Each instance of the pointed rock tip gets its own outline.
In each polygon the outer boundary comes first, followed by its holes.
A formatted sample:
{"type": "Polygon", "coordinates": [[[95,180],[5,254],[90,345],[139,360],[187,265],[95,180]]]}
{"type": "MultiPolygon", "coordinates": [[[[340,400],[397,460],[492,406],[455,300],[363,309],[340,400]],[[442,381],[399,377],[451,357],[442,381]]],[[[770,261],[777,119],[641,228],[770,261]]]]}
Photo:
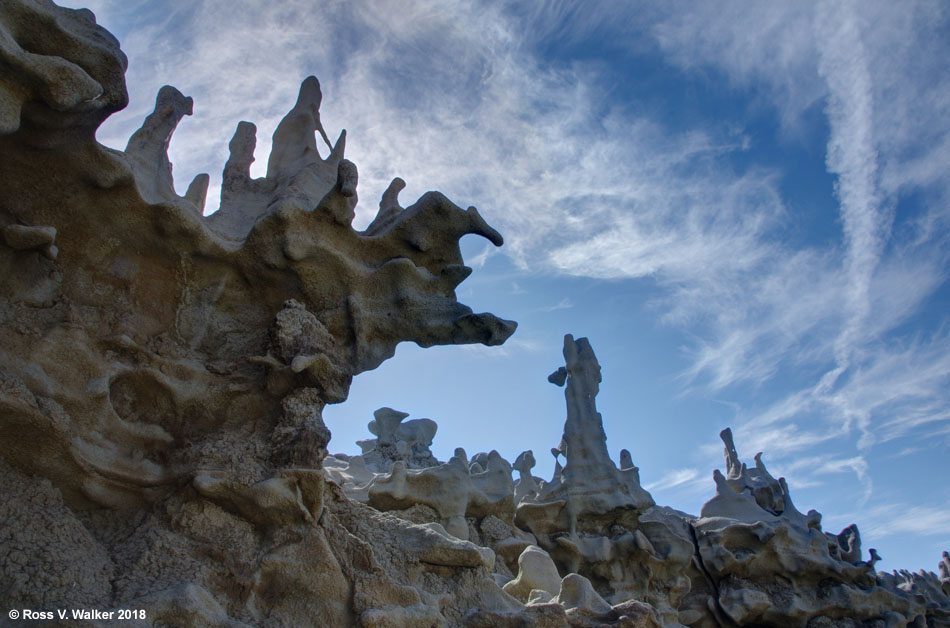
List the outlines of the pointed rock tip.
{"type": "Polygon", "coordinates": [[[334,146],[332,147],[331,152],[326,161],[342,160],[344,155],[346,142],[346,130],[343,128],[334,146]]]}
{"type": "Polygon", "coordinates": [[[315,76],[311,75],[302,80],[298,95],[297,105],[314,105],[318,107],[322,99],[322,94],[319,81],[315,76]]]}
{"type": "Polygon", "coordinates": [[[474,206],[469,206],[466,211],[471,222],[470,233],[481,235],[493,243],[497,247],[504,245],[504,240],[501,234],[487,223],[482,217],[478,211],[474,206]]]}

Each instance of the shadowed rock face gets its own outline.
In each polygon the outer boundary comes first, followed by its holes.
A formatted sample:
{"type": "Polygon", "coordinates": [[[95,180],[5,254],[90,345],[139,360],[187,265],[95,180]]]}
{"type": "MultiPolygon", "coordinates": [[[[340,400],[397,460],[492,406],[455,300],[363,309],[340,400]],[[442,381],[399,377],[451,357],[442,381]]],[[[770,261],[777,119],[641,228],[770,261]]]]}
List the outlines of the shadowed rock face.
{"type": "MultiPolygon", "coordinates": [[[[565,500],[568,527],[572,530],[576,529],[578,521],[604,514],[613,510],[642,511],[654,505],[652,497],[640,486],[638,469],[634,468],[621,470],[609,457],[601,414],[597,411],[595,399],[602,379],[600,366],[587,338],[574,339],[570,334],[564,338],[563,354],[565,359],[564,374],[567,414],[560,451],[566,460],[560,477],[540,492],[539,501],[565,500]]],[[[556,383],[560,376],[560,369],[549,378],[556,383]]]]}
{"type": "Polygon", "coordinates": [[[4,35],[0,42],[0,61],[4,69],[0,79],[0,135],[15,132],[22,126],[30,130],[34,141],[50,140],[56,136],[44,132],[50,128],[67,135],[74,129],[81,129],[83,133],[93,131],[112,113],[126,107],[128,100],[124,77],[127,61],[116,40],[108,31],[98,26],[91,11],[64,9],[47,0],[5,0],[0,6],[0,22],[4,35]]]}
{"type": "MultiPolygon", "coordinates": [[[[439,193],[428,193],[406,210],[399,207],[395,191],[386,195],[385,224],[364,235],[351,228],[357,181],[356,166],[344,158],[344,133],[325,160],[316,149],[315,130],[326,136],[319,121],[320,85],[313,76],[303,81],[298,101],[276,131],[267,177],[253,181],[246,173],[253,158],[253,125],[241,122],[231,145],[220,210],[207,219],[201,215],[208,177],[200,175],[183,198],[176,193],[167,148],[177,124],[192,111],[192,100],[168,85],[159,91],[155,109],[121,154],[95,143],[95,126],[127,101],[122,75],[126,63],[116,41],[88,13],[61,9],[50,3],[15,0],[0,6],[0,23],[6,35],[0,53],[13,70],[0,80],[3,203],[0,209],[3,321],[5,425],[20,440],[43,443],[42,453],[9,451],[3,456],[20,469],[50,477],[72,504],[121,505],[133,497],[145,499],[188,477],[196,465],[220,465],[197,450],[215,441],[224,425],[267,430],[255,422],[278,422],[279,399],[296,389],[311,388],[315,419],[306,427],[282,424],[282,430],[317,430],[322,404],[345,400],[352,377],[391,357],[398,342],[413,341],[423,346],[477,342],[500,345],[516,327],[490,314],[476,314],[455,299],[455,287],[469,275],[457,244],[463,235],[474,232],[501,246],[502,238],[471,208],[464,211],[439,193]]],[[[259,474],[268,462],[247,462],[259,474]]]]}
{"type": "MultiPolygon", "coordinates": [[[[548,552],[574,590],[581,576],[586,597],[597,596],[599,606],[607,608],[633,599],[649,603],[657,621],[676,622],[678,603],[689,589],[689,579],[685,574],[693,547],[683,531],[685,523],[674,510],[656,508],[652,496],[640,485],[639,472],[625,449],[619,466],[609,458],[602,418],[596,407],[596,399],[602,379],[600,366],[588,339],[565,335],[563,349],[565,364],[549,376],[549,381],[564,388],[567,415],[560,444],[552,452],[558,460],[564,455],[564,466],[558,462],[551,482],[541,482],[535,494],[524,493],[517,504],[515,523],[536,536],[540,547],[548,552]]],[[[561,599],[573,599],[574,594],[567,594],[562,583],[561,599]]]]}
{"type": "Polygon", "coordinates": [[[365,523],[402,539],[391,545],[403,583],[422,577],[427,565],[472,578],[492,567],[493,554],[435,531],[424,538],[377,513],[328,492],[322,467],[330,435],[321,418],[324,405],[346,399],[352,376],[380,365],[405,340],[424,346],[467,343],[502,344],[516,324],[459,304],[454,288],[470,274],[458,249],[461,236],[474,232],[501,246],[503,238],[471,208],[462,209],[435,191],[405,209],[398,202],[399,179],[388,190],[372,230],[360,234],[350,225],[357,200],[358,169],[344,157],[344,133],[324,159],[316,149],[315,132],[329,143],[319,119],[320,85],[314,76],[304,80],[297,102],[277,129],[267,178],[249,178],[254,146],[254,125],[239,123],[225,168],[221,210],[211,218],[202,216],[208,177],[200,174],[181,197],[175,190],[167,149],[176,126],[193,108],[192,100],[168,85],[159,91],[155,108],[122,152],[100,146],[93,137],[98,124],[127,103],[124,54],[90,12],[62,9],[45,0],[11,0],[0,3],[0,292],[0,477],[11,501],[0,534],[12,543],[0,551],[4,606],[64,604],[104,609],[139,599],[151,609],[149,620],[170,625],[351,625],[367,612],[366,625],[395,625],[430,616],[444,622],[437,598],[396,583],[352,532],[365,523]],[[50,534],[15,533],[28,520],[42,521],[50,534]],[[29,569],[15,557],[34,559],[29,569]]]}

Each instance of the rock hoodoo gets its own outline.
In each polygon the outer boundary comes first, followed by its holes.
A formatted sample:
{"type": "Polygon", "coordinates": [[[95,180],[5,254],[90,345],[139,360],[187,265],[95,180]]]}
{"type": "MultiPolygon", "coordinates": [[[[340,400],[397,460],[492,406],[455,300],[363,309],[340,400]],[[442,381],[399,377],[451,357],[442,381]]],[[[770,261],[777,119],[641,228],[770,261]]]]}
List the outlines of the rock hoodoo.
{"type": "MultiPolygon", "coordinates": [[[[526,451],[511,465],[496,451],[468,454],[460,446],[446,463],[432,455],[437,423],[386,407],[377,411],[358,455],[328,454],[332,436],[322,420],[324,405],[346,400],[353,377],[392,357],[398,343],[500,345],[515,331],[515,323],[459,304],[454,290],[471,272],[461,257],[459,238],[475,233],[500,246],[503,238],[471,207],[463,209],[434,191],[404,209],[397,198],[405,182],[394,178],[370,227],[359,233],[351,225],[358,196],[358,167],[345,158],[345,131],[332,143],[319,117],[322,89],[314,76],[303,80],[297,101],[276,130],[265,177],[251,179],[257,129],[240,121],[229,145],[218,212],[205,217],[208,175],[196,176],[183,196],[176,192],[167,150],[174,131],[195,103],[172,86],[159,89],[154,110],[121,152],[96,143],[96,127],[127,103],[125,55],[90,12],[60,8],[48,0],[3,0],[0,7],[0,458],[0,606],[7,609],[140,609],[125,625],[193,627],[517,627],[950,626],[950,558],[944,553],[939,573],[875,573],[875,550],[864,556],[856,525],[836,534],[823,532],[819,513],[796,510],[784,479],[771,477],[759,454],[752,469],[743,464],[726,429],[726,473],[714,472],[716,494],[696,516],[654,504],[627,449],[611,461],[595,400],[602,376],[589,341],[565,336],[563,365],[549,379],[565,389],[567,415],[550,482],[532,475],[534,452],[526,451]]],[[[35,625],[112,626],[112,620],[52,621],[35,625]]]]}

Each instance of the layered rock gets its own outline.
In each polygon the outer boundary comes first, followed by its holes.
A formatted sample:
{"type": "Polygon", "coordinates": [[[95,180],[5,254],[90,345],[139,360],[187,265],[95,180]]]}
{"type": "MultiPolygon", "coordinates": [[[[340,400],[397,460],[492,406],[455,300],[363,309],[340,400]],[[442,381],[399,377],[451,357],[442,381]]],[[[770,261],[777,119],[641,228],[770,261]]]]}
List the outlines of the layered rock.
{"type": "Polygon", "coordinates": [[[457,303],[455,288],[472,271],[463,264],[458,239],[472,232],[500,245],[503,239],[472,208],[462,209],[435,192],[402,209],[393,183],[371,232],[357,232],[350,224],[357,198],[357,168],[344,157],[344,134],[324,159],[316,148],[321,93],[315,77],[304,80],[297,103],[276,131],[267,177],[254,180],[246,172],[253,159],[253,124],[239,123],[225,170],[221,209],[210,218],[202,216],[208,177],[199,175],[183,196],[176,193],[167,148],[176,125],[192,111],[193,101],[170,86],[160,89],[155,108],[121,153],[98,145],[94,135],[99,123],[128,102],[123,77],[126,61],[115,39],[95,23],[92,12],[61,9],[46,0],[11,0],[0,5],[0,183],[4,190],[0,211],[0,362],[0,465],[8,514],[0,524],[1,601],[5,607],[145,608],[150,614],[140,625],[208,626],[411,626],[456,624],[469,607],[516,604],[493,582],[493,552],[453,538],[441,529],[414,525],[353,502],[326,482],[322,466],[330,434],[322,420],[323,406],[346,399],[352,377],[392,356],[398,342],[501,344],[516,325],[457,303]],[[43,530],[28,533],[25,521],[43,521],[43,530]]]}
{"type": "Polygon", "coordinates": [[[601,414],[597,412],[595,399],[601,382],[600,367],[588,340],[567,335],[564,340],[564,364],[549,377],[549,381],[565,388],[567,414],[560,446],[554,450],[556,457],[565,456],[564,466],[556,465],[554,478],[540,486],[536,495],[526,495],[520,499],[516,512],[516,524],[535,535],[539,545],[551,555],[562,574],[576,573],[586,577],[599,594],[613,604],[633,599],[651,604],[661,612],[666,623],[676,623],[678,603],[691,586],[685,572],[690,562],[693,547],[678,513],[656,507],[653,498],[640,485],[638,468],[627,460],[618,465],[609,458],[601,414]]]}
{"type": "MultiPolygon", "coordinates": [[[[904,626],[944,626],[950,619],[950,599],[939,594],[940,584],[935,574],[875,574],[874,565],[879,556],[872,548],[866,561],[862,559],[858,526],[850,525],[838,535],[822,532],[820,514],[813,510],[803,515],[793,504],[785,478],[774,479],[767,471],[760,452],[755,456],[756,468],[751,470],[739,461],[729,429],[720,434],[725,444],[727,475],[715,470],[716,495],[703,506],[700,517],[691,523],[697,551],[697,563],[708,582],[705,607],[714,612],[694,625],[713,626],[731,623],[741,626],[848,626],[871,625],[904,626]]],[[[693,609],[702,606],[693,598],[693,609]]]]}
{"type": "Polygon", "coordinates": [[[516,325],[457,303],[455,287],[468,276],[457,242],[471,232],[500,245],[503,239],[471,207],[464,210],[434,191],[404,209],[397,198],[405,182],[394,178],[370,227],[359,233],[350,226],[357,201],[358,168],[345,158],[345,131],[333,145],[320,120],[321,87],[313,76],[303,80],[297,102],[277,128],[265,178],[250,178],[257,130],[241,121],[229,145],[219,212],[203,216],[209,177],[200,174],[179,196],[167,152],[172,133],[195,104],[172,86],[160,88],[154,109],[121,152],[99,146],[93,135],[103,119],[126,104],[125,55],[90,12],[61,9],[47,0],[4,0],[0,8],[0,278],[0,606],[15,608],[143,609],[148,615],[127,625],[198,627],[358,626],[370,627],[837,626],[949,626],[950,560],[945,552],[939,573],[874,573],[875,550],[864,560],[856,525],[835,534],[822,532],[819,513],[796,510],[784,479],[770,476],[759,454],[753,469],[741,463],[730,432],[725,430],[726,474],[715,472],[717,494],[696,517],[657,505],[641,484],[629,450],[612,462],[596,401],[601,371],[588,340],[564,337],[564,364],[549,379],[565,388],[567,415],[550,482],[531,476],[535,455],[527,450],[511,465],[495,451],[467,455],[462,447],[444,464],[430,452],[437,424],[387,407],[377,410],[361,455],[326,455],[331,436],[321,417],[324,405],[346,400],[353,377],[392,356],[398,342],[501,344],[516,325]],[[330,151],[321,157],[317,133],[330,151]]]}
{"type": "MultiPolygon", "coordinates": [[[[442,521],[454,536],[493,548],[498,558],[492,574],[504,590],[524,605],[499,610],[473,609],[465,616],[466,625],[635,626],[855,626],[859,625],[946,626],[950,604],[939,577],[931,573],[875,573],[876,550],[862,556],[860,533],[854,524],[835,534],[822,532],[819,512],[801,513],[794,505],[785,480],[771,476],[759,452],[752,468],[741,462],[729,428],[720,434],[725,446],[725,473],[714,472],[717,495],[703,506],[699,517],[656,505],[642,488],[629,450],[622,450],[618,466],[609,459],[603,423],[594,403],[601,379],[598,364],[588,341],[565,337],[565,364],[548,379],[566,388],[567,419],[559,446],[552,450],[558,460],[552,481],[540,481],[531,475],[535,457],[527,450],[514,463],[521,478],[506,490],[514,492],[514,526],[508,510],[483,518],[469,507],[470,478],[498,464],[496,454],[477,454],[469,460],[460,448],[449,462],[411,470],[404,461],[397,461],[390,472],[362,475],[362,489],[350,479],[367,467],[361,456],[349,457],[338,478],[350,495],[411,521],[442,521]]],[[[407,414],[384,409],[397,427],[407,414]]],[[[945,581],[947,569],[946,554],[940,570],[945,581]]]]}
{"type": "Polygon", "coordinates": [[[500,245],[501,237],[471,208],[464,210],[434,192],[407,209],[392,213],[394,199],[388,198],[388,225],[367,236],[350,227],[357,183],[355,166],[343,158],[343,136],[325,160],[316,150],[313,130],[319,126],[319,84],[313,76],[303,81],[298,102],[278,128],[266,179],[237,184],[236,163],[249,164],[247,124],[238,125],[244,142],[233,140],[221,210],[206,219],[201,214],[200,180],[184,198],[176,194],[166,148],[181,117],[191,113],[192,101],[167,85],[159,91],[155,109],[122,153],[99,146],[94,139],[95,125],[126,100],[120,78],[126,62],[116,43],[87,13],[61,9],[49,2],[5,2],[1,14],[7,51],[23,69],[3,81],[22,79],[30,89],[6,89],[5,111],[23,113],[5,124],[2,145],[4,299],[4,338],[7,422],[20,437],[43,441],[52,457],[8,454],[17,468],[52,476],[70,503],[113,505],[142,501],[189,476],[202,457],[194,450],[225,425],[278,421],[276,401],[300,388],[314,389],[313,407],[345,400],[352,377],[392,356],[397,343],[410,340],[424,346],[470,342],[501,343],[514,331],[514,323],[472,311],[456,301],[454,289],[471,271],[463,264],[458,241],[466,233],[477,233],[500,245]],[[48,58],[16,50],[20,44],[30,50],[50,49],[48,58]],[[77,78],[63,84],[66,68],[77,78]]]}

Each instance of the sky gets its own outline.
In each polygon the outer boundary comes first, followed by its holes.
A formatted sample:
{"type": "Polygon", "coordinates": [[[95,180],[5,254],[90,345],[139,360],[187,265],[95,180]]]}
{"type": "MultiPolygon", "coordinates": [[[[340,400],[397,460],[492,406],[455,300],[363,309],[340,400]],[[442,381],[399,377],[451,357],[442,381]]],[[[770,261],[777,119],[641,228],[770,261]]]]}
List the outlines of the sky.
{"type": "Polygon", "coordinates": [[[939,1],[715,2],[364,0],[258,2],[247,0],[69,0],[65,6],[91,8],[128,54],[130,105],[100,128],[98,140],[120,150],[151,109],[160,86],[170,83],[195,100],[194,115],[182,121],[169,149],[179,194],[202,171],[212,175],[207,212],[216,209],[228,142],[241,119],[259,127],[253,176],[264,176],[271,135],[307,75],[317,75],[323,88],[322,121],[331,139],[347,129],[347,155],[360,169],[356,228],[367,226],[388,183],[396,175],[408,182],[399,199],[406,207],[427,190],[439,190],[464,208],[472,204],[507,240],[501,249],[470,235],[461,244],[474,273],[456,291],[463,304],[519,322],[518,332],[503,346],[399,347],[393,360],[355,379],[348,401],[325,409],[332,451],[355,454],[374,410],[384,405],[439,422],[433,450],[444,461],[461,445],[469,454],[496,449],[510,461],[529,448],[539,461],[534,474],[549,480],[565,414],[563,393],[545,380],[560,365],[563,334],[589,337],[604,372],[598,403],[614,459],[627,447],[656,502],[696,514],[714,492],[712,469],[724,467],[719,431],[730,425],[741,457],[750,463],[759,450],[773,475],[786,477],[797,508],[820,510],[826,532],[857,522],[864,542],[884,556],[879,569],[933,569],[950,540],[950,242],[950,6],[939,1]]]}

